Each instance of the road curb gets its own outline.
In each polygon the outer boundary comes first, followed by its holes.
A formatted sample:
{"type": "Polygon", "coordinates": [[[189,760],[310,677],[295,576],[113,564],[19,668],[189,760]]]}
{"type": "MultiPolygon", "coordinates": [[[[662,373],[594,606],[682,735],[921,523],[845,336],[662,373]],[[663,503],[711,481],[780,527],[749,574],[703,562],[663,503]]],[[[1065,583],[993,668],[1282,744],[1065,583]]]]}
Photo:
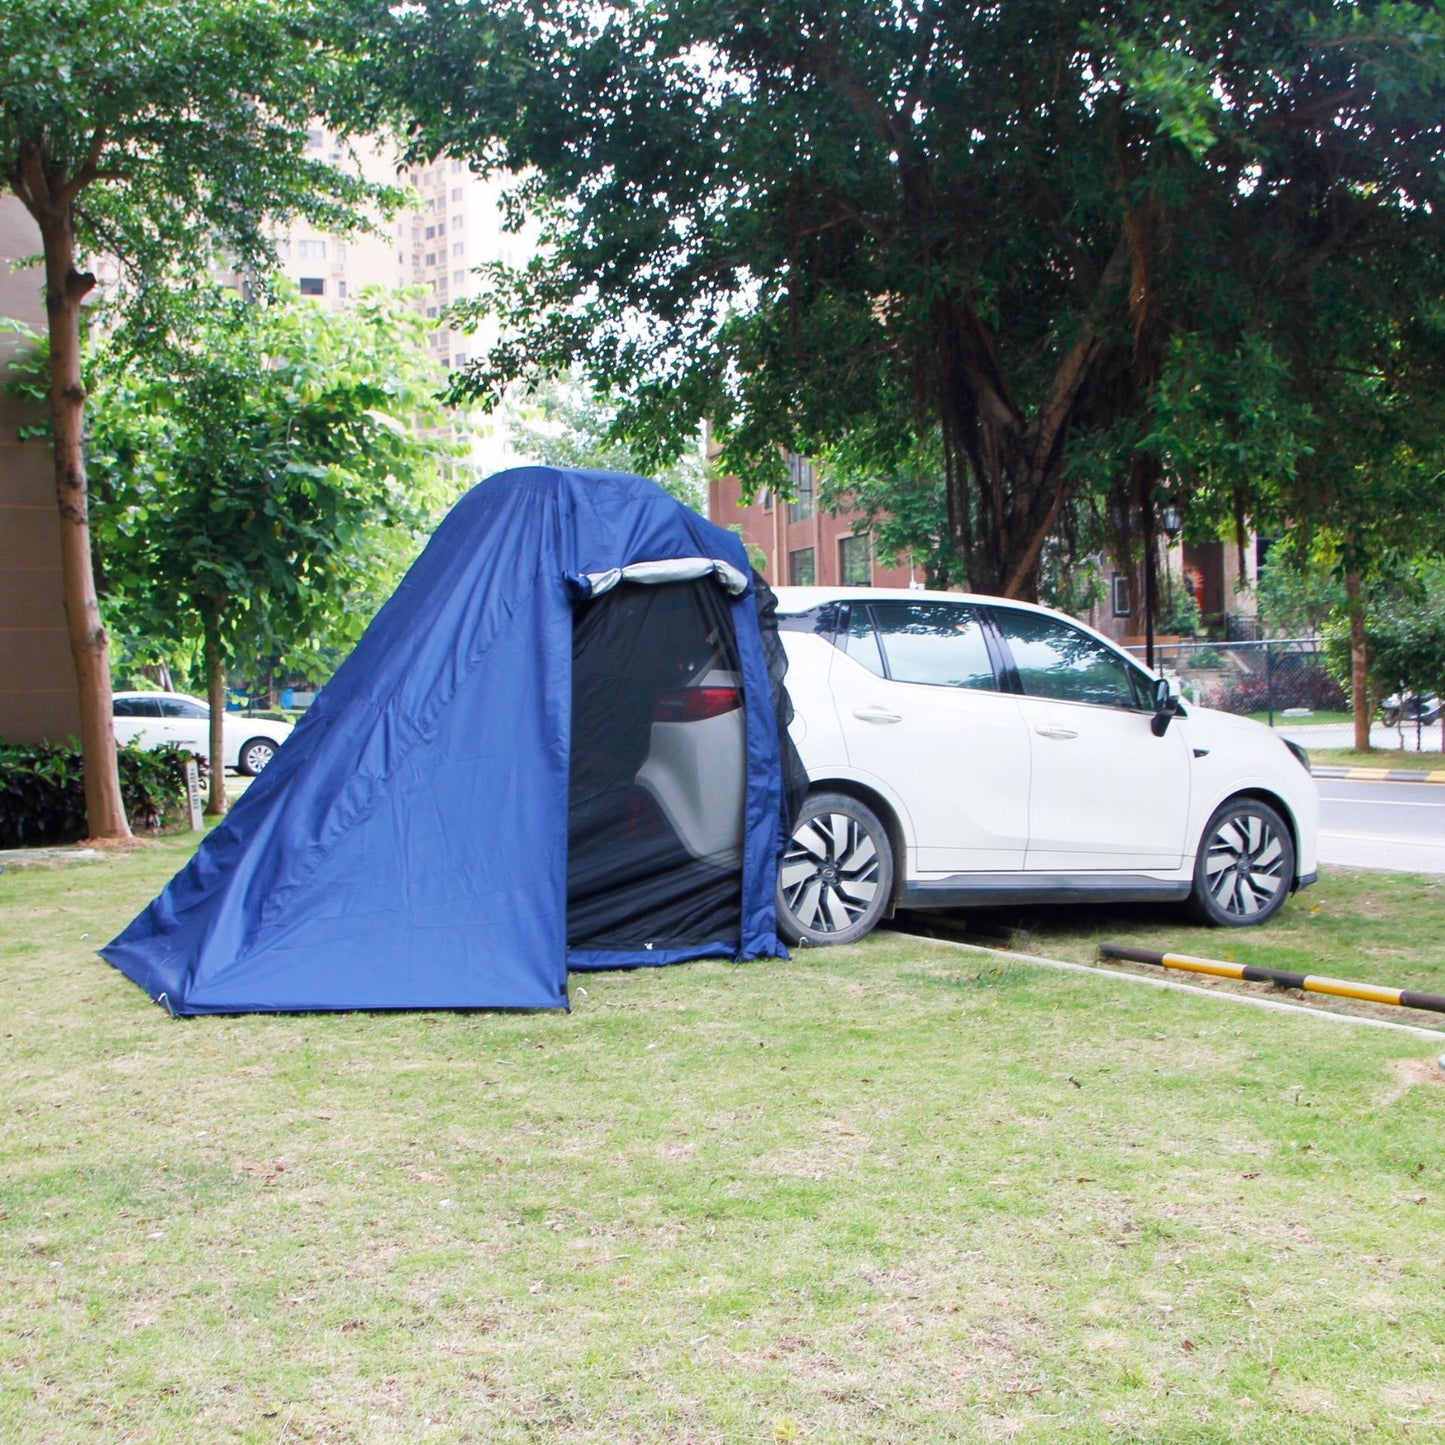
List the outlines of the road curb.
{"type": "Polygon", "coordinates": [[[1445,769],[1428,770],[1384,769],[1354,767],[1312,766],[1311,773],[1316,778],[1339,779],[1358,781],[1445,784],[1445,769]]]}

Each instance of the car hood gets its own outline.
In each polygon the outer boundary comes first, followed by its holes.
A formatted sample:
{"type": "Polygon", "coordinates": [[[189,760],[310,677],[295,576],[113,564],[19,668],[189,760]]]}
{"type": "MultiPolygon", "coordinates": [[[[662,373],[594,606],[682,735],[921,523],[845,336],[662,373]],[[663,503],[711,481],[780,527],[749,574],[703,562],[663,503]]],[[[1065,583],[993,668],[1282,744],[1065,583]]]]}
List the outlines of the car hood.
{"type": "Polygon", "coordinates": [[[1256,757],[1271,755],[1272,749],[1286,747],[1285,739],[1274,729],[1254,719],[1187,703],[1188,713],[1183,720],[1188,728],[1191,741],[1194,745],[1229,747],[1239,753],[1256,757]]]}

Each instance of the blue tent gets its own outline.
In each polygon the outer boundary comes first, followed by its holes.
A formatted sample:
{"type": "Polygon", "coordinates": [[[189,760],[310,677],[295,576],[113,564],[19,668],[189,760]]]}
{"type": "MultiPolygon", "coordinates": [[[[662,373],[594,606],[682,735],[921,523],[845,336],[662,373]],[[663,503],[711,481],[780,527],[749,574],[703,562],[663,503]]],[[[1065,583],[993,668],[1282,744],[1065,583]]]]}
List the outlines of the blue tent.
{"type": "MultiPolygon", "coordinates": [[[[457,504],[349,657],[269,765],[188,864],[102,955],[175,1014],[332,1009],[566,1007],[568,969],[627,967],[701,957],[786,955],[775,934],[774,891],[785,826],[783,705],[744,545],[639,477],[532,467],[505,472],[475,487],[457,504]],[[616,609],[583,637],[576,617],[610,595],[691,597],[716,620],[692,629],[728,653],[711,676],[737,688],[740,781],[731,871],[687,855],[682,868],[656,861],[661,827],[628,774],[628,808],[597,830],[589,855],[614,860],[613,883],[643,885],[644,895],[601,924],[569,924],[569,826],[573,831],[573,875],[581,857],[573,682],[586,659],[595,756],[614,767],[622,749],[605,735],[629,709],[612,667],[642,676],[632,658],[670,645],[654,611],[635,623],[616,609]],[[722,885],[700,913],[698,871],[722,885]],[[640,853],[622,835],[652,838],[640,853]]],[[[682,693],[675,717],[709,717],[728,692],[717,686],[682,693]]]]}

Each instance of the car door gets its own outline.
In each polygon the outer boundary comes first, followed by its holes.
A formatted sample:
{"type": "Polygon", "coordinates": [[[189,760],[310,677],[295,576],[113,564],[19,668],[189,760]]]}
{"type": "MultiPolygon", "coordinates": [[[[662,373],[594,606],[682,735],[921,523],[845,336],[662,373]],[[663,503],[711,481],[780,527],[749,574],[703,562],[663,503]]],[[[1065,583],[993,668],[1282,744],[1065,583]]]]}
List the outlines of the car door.
{"type": "Polygon", "coordinates": [[[852,767],[885,781],[910,811],[916,843],[914,870],[919,875],[1020,869],[1025,858],[1031,750],[1016,698],[1001,690],[993,652],[979,611],[967,603],[884,600],[851,602],[836,641],[846,656],[837,659],[831,671],[830,686],[852,767]]]}
{"type": "Polygon", "coordinates": [[[153,698],[119,697],[113,701],[114,729],[117,743],[122,746],[132,746],[147,749],[159,746],[165,741],[158,700],[153,698]]]}
{"type": "Polygon", "coordinates": [[[1011,663],[1032,757],[1026,866],[1027,871],[1160,870],[1179,868],[1184,858],[1191,772],[1185,725],[1177,721],[1158,737],[1152,727],[1153,710],[1149,676],[1108,644],[1064,620],[1044,613],[996,606],[989,609],[1011,663]]]}
{"type": "Polygon", "coordinates": [[[210,725],[209,709],[195,700],[184,697],[167,697],[160,700],[165,741],[203,757],[208,756],[210,749],[209,729],[210,725]]]}

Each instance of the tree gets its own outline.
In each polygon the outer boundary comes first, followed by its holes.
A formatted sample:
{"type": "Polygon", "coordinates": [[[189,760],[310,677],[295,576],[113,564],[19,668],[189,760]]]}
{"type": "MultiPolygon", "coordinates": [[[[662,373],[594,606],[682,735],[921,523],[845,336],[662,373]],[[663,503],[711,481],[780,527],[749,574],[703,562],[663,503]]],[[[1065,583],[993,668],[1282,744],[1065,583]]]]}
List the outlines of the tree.
{"type": "MultiPolygon", "coordinates": [[[[123,632],[201,650],[211,710],[211,758],[220,758],[227,668],[263,655],[295,665],[323,649],[354,643],[411,558],[445,498],[444,466],[453,449],[439,433],[444,419],[415,298],[374,289],[337,314],[280,287],[274,297],[248,302],[235,293],[203,291],[172,307],[171,325],[139,355],[114,340],[96,387],[91,454],[107,611],[123,620],[123,632]]],[[[209,812],[225,812],[223,768],[212,767],[209,812]]]]}
{"type": "Polygon", "coordinates": [[[900,439],[904,445],[884,449],[875,438],[853,433],[819,454],[819,504],[833,513],[856,509],[866,516],[878,558],[887,565],[895,565],[905,554],[924,567],[928,587],[948,588],[958,570],[958,557],[950,542],[941,445],[936,435],[924,443],[908,435],[900,439]]]}
{"type": "Polygon", "coordinates": [[[1386,695],[1445,696],[1445,567],[1437,556],[1416,557],[1401,567],[1392,585],[1376,587],[1363,611],[1366,669],[1363,687],[1357,674],[1361,655],[1354,612],[1342,607],[1338,618],[1325,628],[1327,662],[1333,675],[1345,686],[1364,691],[1368,710],[1386,695]]]}
{"type": "Polygon", "coordinates": [[[347,59],[328,36],[327,10],[310,0],[218,0],[200,6],[177,0],[9,0],[0,11],[0,182],[16,194],[39,226],[43,247],[49,345],[49,388],[65,602],[79,695],[88,823],[94,837],[129,836],[118,784],[112,728],[108,647],[92,574],[88,487],[83,444],[85,393],[81,371],[82,308],[97,282],[88,266],[103,255],[122,266],[134,303],[144,306],[166,274],[210,267],[219,244],[241,268],[264,264],[271,252],[264,228],[268,219],[306,213],[335,231],[353,226],[372,187],[304,154],[307,127],[347,59]]]}
{"type": "Polygon", "coordinates": [[[1161,389],[1186,361],[1218,374],[1238,349],[1289,334],[1278,363],[1337,348],[1341,316],[1360,315],[1366,298],[1396,319],[1410,315],[1442,244],[1442,17],[1437,6],[1327,0],[1310,14],[1283,0],[1249,6],[1197,0],[1163,9],[1134,0],[1018,0],[998,7],[876,0],[683,0],[597,8],[577,0],[421,0],[395,10],[391,35],[364,73],[410,121],[417,155],[447,152],[520,175],[516,204],[542,214],[548,245],[523,272],[495,271],[491,297],[511,332],[466,378],[478,394],[576,362],[627,399],[617,425],[663,455],[706,414],[731,466],[755,484],[785,489],[782,449],[816,455],[850,437],[879,445],[878,474],[901,445],[941,438],[951,547],[966,581],[979,590],[1032,596],[1046,544],[1077,495],[1106,495],[1146,533],[1162,491],[1189,485],[1158,446],[1161,389]]]}
{"type": "Polygon", "coordinates": [[[633,448],[613,434],[619,405],[592,390],[572,372],[544,379],[527,394],[506,399],[503,405],[511,444],[523,456],[547,465],[648,474],[677,499],[699,511],[705,504],[705,481],[700,436],[694,436],[694,448],[667,466],[650,466],[633,448]]]}

